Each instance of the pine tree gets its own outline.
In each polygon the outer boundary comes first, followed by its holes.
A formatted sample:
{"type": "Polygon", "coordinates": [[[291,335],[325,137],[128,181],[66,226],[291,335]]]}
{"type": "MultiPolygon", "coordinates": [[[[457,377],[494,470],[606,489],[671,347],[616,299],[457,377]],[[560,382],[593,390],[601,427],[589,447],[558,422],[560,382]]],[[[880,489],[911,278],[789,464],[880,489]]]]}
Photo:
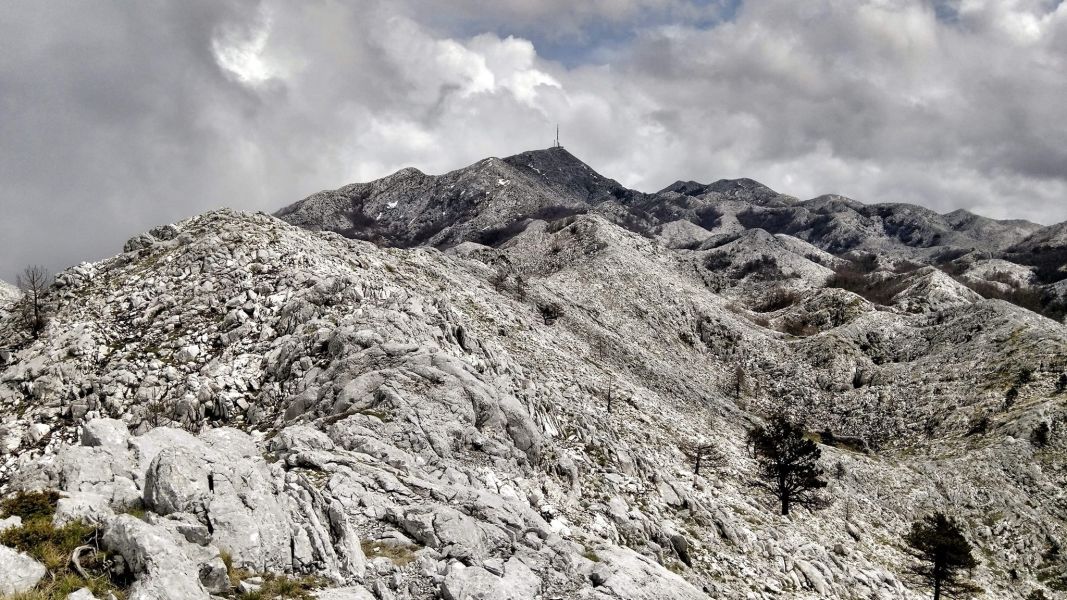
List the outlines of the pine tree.
{"type": "Polygon", "coordinates": [[[972,570],[978,563],[972,554],[972,547],[965,537],[956,521],[940,512],[936,512],[912,524],[910,531],[903,538],[910,548],[909,553],[919,561],[910,567],[910,573],[933,590],[933,600],[939,600],[943,597],[952,598],[968,598],[982,591],[964,578],[964,571],[972,570]]]}
{"type": "Polygon", "coordinates": [[[810,510],[824,507],[828,502],[817,492],[828,484],[821,478],[824,470],[817,464],[822,452],[813,441],[805,438],[803,426],[793,423],[784,417],[780,416],[771,421],[767,428],[758,426],[749,432],[749,441],[758,464],[759,479],[755,484],[773,493],[780,503],[782,515],[788,515],[794,505],[807,506],[810,510]]]}

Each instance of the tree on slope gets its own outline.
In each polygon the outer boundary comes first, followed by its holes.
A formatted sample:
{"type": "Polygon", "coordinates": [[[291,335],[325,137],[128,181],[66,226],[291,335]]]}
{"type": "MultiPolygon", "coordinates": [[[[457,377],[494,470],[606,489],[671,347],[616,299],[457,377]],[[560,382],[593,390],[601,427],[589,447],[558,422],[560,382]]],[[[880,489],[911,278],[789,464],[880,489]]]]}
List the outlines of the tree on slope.
{"type": "Polygon", "coordinates": [[[39,266],[28,266],[17,276],[16,283],[23,294],[20,303],[23,320],[30,331],[34,339],[38,338],[46,323],[46,312],[44,302],[44,296],[47,290],[51,285],[52,279],[47,270],[39,266]]]}
{"type": "Polygon", "coordinates": [[[770,491],[780,502],[782,515],[788,515],[794,505],[806,506],[810,509],[823,508],[828,502],[818,492],[828,484],[821,478],[824,470],[817,464],[822,452],[813,441],[805,438],[803,426],[792,422],[781,415],[770,421],[768,427],[758,426],[749,432],[749,443],[758,464],[758,478],[756,485],[770,491]]]}
{"type": "Polygon", "coordinates": [[[910,573],[921,582],[932,589],[934,600],[944,598],[969,598],[983,590],[967,581],[964,572],[972,570],[978,563],[972,554],[972,548],[956,521],[940,512],[936,512],[912,524],[910,531],[903,537],[909,548],[909,553],[918,561],[909,568],[910,573]]]}

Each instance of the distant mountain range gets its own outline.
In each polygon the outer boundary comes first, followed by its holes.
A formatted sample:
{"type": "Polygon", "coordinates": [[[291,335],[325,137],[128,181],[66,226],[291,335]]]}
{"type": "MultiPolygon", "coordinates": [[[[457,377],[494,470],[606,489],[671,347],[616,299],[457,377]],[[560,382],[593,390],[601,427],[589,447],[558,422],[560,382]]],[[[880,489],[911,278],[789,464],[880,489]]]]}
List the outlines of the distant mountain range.
{"type": "Polygon", "coordinates": [[[990,256],[1021,256],[1034,246],[1064,248],[1066,225],[1045,227],[1023,220],[994,220],[961,209],[943,215],[922,207],[900,203],[868,205],[842,196],[826,195],[803,201],[777,192],[751,179],[719,180],[709,184],[681,180],[655,193],[641,193],[603,176],[561,147],[520,153],[503,159],[490,158],[440,176],[427,175],[410,168],[373,182],[348,185],[337,190],[320,192],[279,211],[278,217],[305,228],[334,231],[357,239],[372,239],[381,244],[402,247],[421,245],[448,247],[466,241],[497,246],[533,219],[551,219],[578,213],[597,213],[635,232],[652,237],[671,224],[686,220],[703,231],[690,228],[707,248],[744,230],[758,228],[773,233],[786,233],[836,255],[852,252],[875,252],[882,256],[929,260],[961,251],[983,252],[990,256]]]}

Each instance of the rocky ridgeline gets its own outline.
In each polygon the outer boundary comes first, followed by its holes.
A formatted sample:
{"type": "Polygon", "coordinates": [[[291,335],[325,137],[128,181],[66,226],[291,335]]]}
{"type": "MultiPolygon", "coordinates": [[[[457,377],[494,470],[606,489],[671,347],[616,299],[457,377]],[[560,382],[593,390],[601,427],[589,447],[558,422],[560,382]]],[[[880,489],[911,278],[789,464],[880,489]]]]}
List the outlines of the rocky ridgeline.
{"type": "MultiPolygon", "coordinates": [[[[922,598],[905,576],[901,537],[915,517],[938,508],[961,516],[982,560],[974,576],[992,598],[1020,598],[1055,584],[1065,565],[1054,550],[1065,537],[1063,399],[1057,392],[1067,338],[1064,325],[1004,301],[985,299],[944,270],[930,266],[874,269],[862,294],[828,285],[852,260],[803,235],[743,226],[746,211],[797,207],[798,202],[749,181],[677,184],[660,195],[662,214],[690,215],[645,228],[617,211],[652,203],[553,151],[490,161],[441,181],[410,171],[358,188],[362,203],[383,214],[413,194],[447,190],[469,213],[454,230],[438,230],[449,248],[391,248],[297,227],[269,215],[216,211],[137,236],[114,258],[60,272],[48,299],[53,318],[39,340],[26,339],[13,316],[0,323],[14,350],[0,369],[0,481],[3,491],[59,490],[52,524],[84,523],[100,529],[99,544],[133,598],[228,598],[269,584],[272,577],[315,577],[322,598],[514,598],[922,598]],[[781,412],[806,420],[812,433],[831,431],[844,443],[822,447],[831,507],[781,518],[770,499],[752,486],[756,465],[746,450],[745,431],[764,416],[781,412]],[[595,210],[541,213],[513,226],[485,207],[508,206],[521,217],[530,197],[546,207],[595,203],[595,210]],[[714,445],[717,457],[694,476],[691,447],[714,445]],[[1041,422],[1050,427],[1047,445],[1030,441],[1041,422]]],[[[14,591],[48,581],[43,567],[26,555],[0,546],[0,589],[14,591]]],[[[352,199],[340,191],[284,213],[335,219],[352,199]]],[[[966,272],[977,279],[1013,264],[1020,278],[1034,270],[1005,258],[974,258],[966,272]]],[[[386,242],[398,219],[364,232],[386,242]]],[[[862,204],[833,200],[862,216],[862,204]]]]}

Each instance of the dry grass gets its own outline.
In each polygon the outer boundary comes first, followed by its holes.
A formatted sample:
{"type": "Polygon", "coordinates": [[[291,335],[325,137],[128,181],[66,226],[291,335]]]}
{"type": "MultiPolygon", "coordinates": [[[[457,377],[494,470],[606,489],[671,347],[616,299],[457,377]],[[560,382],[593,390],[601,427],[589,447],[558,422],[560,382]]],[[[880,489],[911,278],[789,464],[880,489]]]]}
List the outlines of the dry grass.
{"type": "Polygon", "coordinates": [[[411,545],[401,544],[390,542],[366,540],[361,543],[363,551],[367,558],[384,557],[389,559],[398,566],[404,566],[413,562],[416,558],[415,553],[416,547],[411,545]]]}
{"type": "Polygon", "coordinates": [[[221,551],[220,556],[226,567],[232,589],[231,596],[243,600],[268,600],[279,599],[302,600],[313,600],[312,592],[326,586],[327,582],[320,577],[312,576],[296,577],[280,574],[267,573],[257,574],[246,569],[234,567],[232,555],[225,551],[221,551]],[[236,591],[241,582],[253,577],[258,577],[262,579],[260,587],[254,591],[244,592],[236,591]]]}

